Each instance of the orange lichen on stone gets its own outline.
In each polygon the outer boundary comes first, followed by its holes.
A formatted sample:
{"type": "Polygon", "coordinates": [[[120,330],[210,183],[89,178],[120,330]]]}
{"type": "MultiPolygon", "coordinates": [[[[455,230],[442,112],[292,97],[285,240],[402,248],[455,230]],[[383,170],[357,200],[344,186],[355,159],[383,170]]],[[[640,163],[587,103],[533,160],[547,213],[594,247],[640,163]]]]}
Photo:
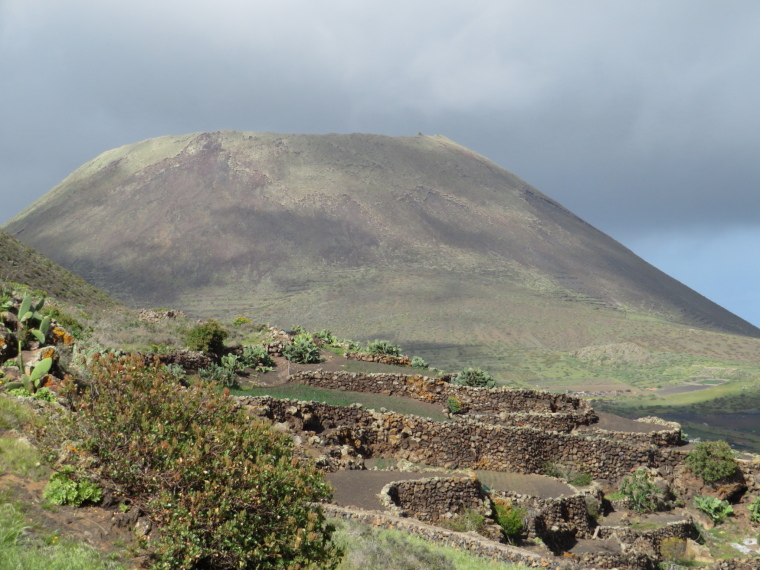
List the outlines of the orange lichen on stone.
{"type": "Polygon", "coordinates": [[[61,327],[55,327],[52,331],[53,338],[53,342],[57,344],[62,344],[66,345],[71,344],[74,340],[73,336],[61,327]]]}

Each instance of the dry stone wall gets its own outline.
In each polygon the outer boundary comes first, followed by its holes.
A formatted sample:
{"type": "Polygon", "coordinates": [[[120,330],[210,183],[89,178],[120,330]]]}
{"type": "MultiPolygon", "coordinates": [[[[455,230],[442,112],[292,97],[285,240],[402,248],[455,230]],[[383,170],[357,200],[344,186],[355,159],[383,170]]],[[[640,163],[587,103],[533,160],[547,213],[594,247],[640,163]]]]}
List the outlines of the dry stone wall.
{"type": "Polygon", "coordinates": [[[592,518],[589,514],[589,502],[601,503],[601,492],[595,494],[579,493],[568,497],[550,498],[545,499],[532,496],[526,496],[510,492],[500,491],[491,491],[491,498],[496,503],[504,502],[512,506],[524,509],[528,515],[525,522],[526,530],[530,538],[540,538],[546,542],[553,542],[554,529],[563,528],[575,528],[575,538],[592,538],[596,526],[592,518]]]}
{"type": "Polygon", "coordinates": [[[634,443],[650,444],[659,447],[674,447],[680,444],[681,440],[681,433],[680,424],[675,424],[679,426],[673,429],[656,431],[644,433],[638,432],[627,432],[613,431],[596,428],[592,428],[586,431],[599,437],[634,443]]]}
{"type": "Polygon", "coordinates": [[[386,364],[390,365],[407,367],[411,366],[411,360],[406,356],[395,356],[384,354],[372,354],[356,352],[349,352],[345,354],[345,358],[351,360],[371,362],[386,364]]]}
{"type": "Polygon", "coordinates": [[[659,528],[646,531],[637,531],[628,527],[598,527],[596,538],[606,539],[614,537],[629,548],[656,556],[659,555],[661,542],[667,538],[691,539],[696,540],[699,534],[691,519],[667,524],[659,528]]]}
{"type": "Polygon", "coordinates": [[[604,552],[584,554],[567,558],[550,557],[489,540],[474,534],[451,531],[417,521],[377,512],[356,510],[330,505],[321,505],[325,514],[332,517],[362,522],[380,528],[401,530],[419,536],[427,541],[454,547],[470,553],[506,563],[523,565],[529,567],[556,570],[578,570],[590,568],[616,568],[622,570],[656,570],[656,559],[645,554],[632,552],[624,554],[604,552]]]}
{"type": "Polygon", "coordinates": [[[415,416],[367,410],[358,405],[343,407],[314,402],[301,402],[268,398],[242,397],[240,402],[275,422],[288,422],[297,430],[320,433],[326,429],[343,428],[345,444],[358,442],[371,456],[404,459],[416,463],[453,468],[468,468],[538,474],[546,463],[553,462],[574,467],[596,479],[616,480],[640,467],[673,467],[682,461],[683,453],[669,453],[676,450],[662,449],[636,442],[616,441],[593,437],[586,437],[578,433],[560,433],[527,427],[499,426],[464,420],[441,423],[415,416]]]}
{"type": "Polygon", "coordinates": [[[490,502],[485,494],[479,480],[467,477],[434,477],[414,480],[391,482],[381,490],[381,502],[393,513],[399,516],[410,516],[422,521],[434,522],[467,509],[474,509],[480,514],[487,517],[491,516],[490,502]]]}
{"type": "Polygon", "coordinates": [[[212,359],[201,351],[192,351],[188,349],[180,349],[164,354],[147,354],[143,355],[143,359],[148,365],[157,359],[160,363],[165,365],[172,364],[181,366],[186,370],[198,370],[209,366],[213,363],[212,359]]]}
{"type": "Polygon", "coordinates": [[[463,407],[464,411],[489,423],[497,423],[501,425],[528,426],[555,431],[569,432],[581,425],[589,425],[597,419],[590,405],[584,400],[564,394],[554,394],[542,391],[501,388],[479,388],[453,385],[444,379],[427,377],[419,375],[389,374],[371,374],[340,372],[329,372],[319,370],[299,372],[290,376],[289,381],[316,387],[411,398],[425,402],[446,405],[450,398],[455,398],[463,407]]]}

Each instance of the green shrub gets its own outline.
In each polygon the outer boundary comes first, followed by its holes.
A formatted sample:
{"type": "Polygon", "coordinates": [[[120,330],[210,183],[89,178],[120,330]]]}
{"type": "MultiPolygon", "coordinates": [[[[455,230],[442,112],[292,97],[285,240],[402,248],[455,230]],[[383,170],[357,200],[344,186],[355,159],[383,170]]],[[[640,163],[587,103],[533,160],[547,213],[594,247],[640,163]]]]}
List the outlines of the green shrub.
{"type": "Polygon", "coordinates": [[[477,387],[485,387],[492,388],[495,386],[495,382],[489,373],[481,369],[467,368],[458,373],[451,381],[452,384],[459,385],[477,387]]]}
{"type": "Polygon", "coordinates": [[[425,360],[418,356],[414,356],[411,361],[411,367],[417,369],[425,369],[429,368],[429,364],[425,360]]]}
{"type": "Polygon", "coordinates": [[[237,374],[233,371],[227,368],[212,363],[209,367],[202,368],[198,370],[199,377],[205,382],[214,383],[224,388],[231,389],[239,389],[240,385],[238,379],[237,374]]]}
{"type": "Polygon", "coordinates": [[[224,329],[220,323],[212,319],[210,319],[204,323],[198,325],[189,331],[186,336],[186,346],[191,350],[202,351],[204,352],[218,354],[222,352],[224,348],[224,341],[228,336],[229,332],[224,329]]]}
{"type": "Polygon", "coordinates": [[[370,354],[376,354],[394,356],[401,356],[401,347],[393,344],[387,340],[377,340],[367,343],[367,352],[370,354]]]}
{"type": "Polygon", "coordinates": [[[438,524],[446,528],[459,532],[476,532],[480,534],[485,534],[485,517],[474,509],[467,509],[458,513],[452,519],[439,519],[438,524]]]}
{"type": "Polygon", "coordinates": [[[447,401],[447,405],[448,411],[452,414],[459,414],[464,411],[464,407],[461,401],[455,397],[449,397],[447,401]]]}
{"type": "Polygon", "coordinates": [[[259,372],[265,372],[273,369],[275,362],[269,354],[266,348],[262,345],[245,345],[243,348],[241,360],[245,367],[254,369],[259,372]]]}
{"type": "Polygon", "coordinates": [[[87,502],[98,503],[102,498],[102,490],[90,480],[83,478],[76,478],[75,469],[71,466],[64,466],[60,471],[53,474],[43,491],[43,497],[50,502],[57,505],[70,505],[78,507],[87,502]]]}
{"type": "Polygon", "coordinates": [[[308,333],[304,327],[300,325],[293,325],[291,329],[290,333],[297,336],[299,335],[308,334],[308,333]]]}
{"type": "Polygon", "coordinates": [[[734,457],[730,446],[724,441],[699,442],[692,451],[687,456],[685,462],[689,469],[707,483],[712,483],[731,476],[735,474],[738,470],[738,465],[734,457]]]}
{"type": "Polygon", "coordinates": [[[660,553],[665,560],[670,562],[677,563],[684,562],[687,545],[685,539],[673,536],[662,540],[660,546],[660,553]]]}
{"type": "Polygon", "coordinates": [[[725,521],[726,518],[733,513],[733,508],[727,501],[718,499],[717,497],[709,496],[697,496],[694,500],[695,506],[700,510],[707,514],[716,524],[720,524],[725,521]]]}
{"type": "MultiPolygon", "coordinates": [[[[93,358],[88,370],[93,390],[78,394],[72,383],[66,383],[65,395],[75,413],[59,422],[60,433],[66,441],[79,441],[82,450],[97,457],[100,477],[113,483],[160,524],[160,535],[149,543],[157,567],[166,569],[235,568],[334,568],[342,555],[330,541],[331,530],[315,503],[330,498],[330,488],[317,468],[292,458],[290,438],[247,416],[227,395],[191,378],[186,389],[166,374],[161,366],[145,364],[141,357],[130,356],[119,359],[108,355],[93,358]]],[[[51,451],[61,444],[54,431],[39,434],[51,451]]]]}
{"type": "Polygon", "coordinates": [[[760,497],[755,497],[752,503],[747,506],[748,510],[750,514],[750,521],[754,523],[760,523],[760,497]]]}
{"type": "Polygon", "coordinates": [[[150,350],[152,354],[168,354],[172,352],[173,348],[167,344],[161,343],[151,343],[150,350]]]}
{"type": "Polygon", "coordinates": [[[306,334],[298,334],[291,344],[285,346],[283,350],[283,356],[287,359],[295,363],[305,364],[321,362],[319,347],[314,342],[310,335],[306,334]]]}
{"type": "Polygon", "coordinates": [[[629,476],[624,478],[620,486],[620,492],[629,502],[632,509],[636,511],[644,513],[653,512],[657,510],[657,498],[658,490],[647,471],[641,469],[636,471],[629,476]]]}
{"type": "Polygon", "coordinates": [[[580,471],[577,467],[554,462],[547,462],[543,464],[541,472],[545,475],[561,479],[573,485],[580,486],[585,486],[590,484],[593,479],[590,474],[580,471]]]}
{"type": "Polygon", "coordinates": [[[330,331],[325,329],[314,333],[314,336],[318,339],[323,343],[329,345],[333,344],[337,342],[337,337],[330,331]]]}
{"type": "Polygon", "coordinates": [[[220,362],[221,366],[234,373],[238,373],[243,371],[245,367],[238,356],[239,355],[233,354],[228,354],[221,357],[220,362]]]}
{"type": "Polygon", "coordinates": [[[591,484],[593,480],[592,476],[590,474],[586,473],[579,472],[572,477],[568,482],[573,485],[578,486],[587,486],[591,484]]]}
{"type": "Polygon", "coordinates": [[[87,329],[82,323],[67,313],[63,312],[57,307],[44,307],[39,311],[41,315],[49,317],[54,320],[77,340],[83,340],[86,334],[92,331],[87,329]]]}
{"type": "Polygon", "coordinates": [[[186,377],[186,371],[181,365],[172,363],[164,365],[164,369],[165,373],[174,379],[178,381],[183,381],[186,377]]]}
{"type": "Polygon", "coordinates": [[[510,544],[514,544],[515,539],[523,532],[524,525],[523,521],[527,513],[524,509],[515,507],[509,504],[503,503],[494,503],[494,517],[496,521],[501,527],[504,534],[510,544]]]}
{"type": "Polygon", "coordinates": [[[38,390],[34,395],[34,399],[44,401],[55,402],[56,400],[55,394],[47,388],[43,387],[38,390]]]}
{"type": "Polygon", "coordinates": [[[251,320],[245,317],[239,316],[232,322],[233,326],[240,326],[251,323],[251,320]]]}

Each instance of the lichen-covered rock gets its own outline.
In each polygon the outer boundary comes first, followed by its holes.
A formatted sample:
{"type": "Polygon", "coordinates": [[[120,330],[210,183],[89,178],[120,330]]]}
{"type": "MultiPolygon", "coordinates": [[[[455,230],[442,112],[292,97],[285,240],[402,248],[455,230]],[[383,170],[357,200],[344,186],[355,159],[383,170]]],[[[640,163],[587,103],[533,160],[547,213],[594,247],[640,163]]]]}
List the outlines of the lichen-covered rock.
{"type": "Polygon", "coordinates": [[[51,358],[53,362],[51,370],[56,369],[59,358],[58,350],[53,346],[45,346],[34,350],[22,351],[22,358],[24,366],[24,373],[31,375],[33,370],[40,362],[46,358],[51,358]]]}

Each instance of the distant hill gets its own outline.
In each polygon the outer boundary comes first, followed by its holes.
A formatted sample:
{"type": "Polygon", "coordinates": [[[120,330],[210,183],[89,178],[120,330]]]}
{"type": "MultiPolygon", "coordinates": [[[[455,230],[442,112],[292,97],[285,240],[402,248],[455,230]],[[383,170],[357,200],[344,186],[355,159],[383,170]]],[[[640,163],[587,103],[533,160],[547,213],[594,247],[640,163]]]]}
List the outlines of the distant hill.
{"type": "Polygon", "coordinates": [[[82,278],[74,274],[48,259],[33,249],[23,244],[4,231],[0,229],[0,281],[18,283],[43,291],[69,303],[102,308],[112,307],[119,304],[102,291],[85,282],[82,278]]]}
{"type": "Polygon", "coordinates": [[[568,350],[590,345],[630,341],[653,349],[678,350],[693,331],[759,337],[760,330],[659,271],[528,184],[483,157],[441,136],[389,137],[373,135],[283,135],[267,133],[215,132],[156,138],[106,152],[80,168],[5,226],[10,233],[132,306],[171,306],[196,315],[242,315],[276,324],[330,327],[341,335],[356,338],[385,335],[412,348],[449,359],[489,359],[496,369],[507,347],[545,347],[568,350]]]}

